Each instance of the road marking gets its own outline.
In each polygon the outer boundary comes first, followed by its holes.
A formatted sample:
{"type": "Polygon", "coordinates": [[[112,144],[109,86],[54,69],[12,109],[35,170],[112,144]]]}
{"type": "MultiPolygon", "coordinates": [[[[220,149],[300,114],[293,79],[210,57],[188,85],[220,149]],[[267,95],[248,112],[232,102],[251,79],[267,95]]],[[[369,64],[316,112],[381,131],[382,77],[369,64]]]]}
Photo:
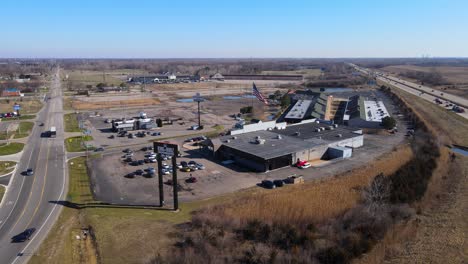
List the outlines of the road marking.
{"type": "MultiPolygon", "coordinates": [[[[25,183],[25,178],[23,175],[23,180],[21,184],[20,190],[13,206],[13,208],[8,215],[4,221],[2,225],[0,225],[0,230],[8,220],[10,217],[18,201],[20,196],[21,196],[21,190],[23,189],[24,181],[25,183]]],[[[29,167],[31,160],[33,151],[31,151],[30,156],[28,160],[28,167],[29,167]]],[[[13,183],[13,179],[16,177],[11,176],[13,177],[9,180],[13,183]]],[[[40,146],[39,152],[41,151],[41,147],[40,146]]],[[[6,192],[4,196],[5,198],[7,193],[6,192]]],[[[7,189],[7,191],[8,193],[9,189],[7,189]]],[[[19,163],[21,160],[18,163],[18,165],[19,167],[19,163]]],[[[35,129],[36,127],[32,128],[35,129]]],[[[33,134],[34,136],[34,133],[33,134]]]]}
{"type": "MultiPolygon", "coordinates": [[[[36,207],[34,212],[30,220],[26,226],[28,227],[31,223],[33,221],[34,217],[35,216],[37,212],[40,207],[42,201],[45,188],[47,180],[48,170],[48,162],[46,162],[45,165],[45,173],[44,182],[42,187],[41,194],[38,204],[36,207]]],[[[50,148],[52,147],[51,145],[49,149],[48,147],[47,157],[46,155],[47,159],[48,160],[50,152],[50,148]]]]}
{"type": "MultiPolygon", "coordinates": [[[[26,210],[27,206],[25,206],[22,211],[21,215],[20,216],[17,220],[14,225],[10,230],[11,231],[14,229],[21,219],[24,214],[26,210]]],[[[27,205],[29,201],[33,191],[35,180],[38,177],[34,176],[33,181],[31,188],[26,204],[27,205]]],[[[22,188],[25,180],[25,176],[24,175],[22,185],[17,199],[13,208],[15,207],[21,193],[22,188]]],[[[42,147],[42,140],[40,140],[39,149],[39,153],[37,157],[41,157],[42,147]]],[[[33,151],[34,152],[32,149],[28,163],[28,167],[30,167],[30,164],[33,151]]],[[[6,224],[6,221],[9,217],[13,211],[12,209],[11,211],[5,222],[6,224]]],[[[46,120],[45,124],[48,124],[48,120],[46,120]]],[[[36,163],[37,165],[37,161],[36,159],[36,163]]],[[[0,230],[2,226],[3,226],[3,224],[0,228],[0,230]]],[[[48,106],[45,107],[49,107],[49,104],[48,106]]]]}
{"type": "MultiPolygon", "coordinates": [[[[56,202],[53,207],[51,211],[44,222],[38,230],[35,235],[33,235],[32,239],[28,242],[22,251],[22,253],[26,251],[27,249],[36,238],[41,231],[49,220],[49,219],[55,211],[55,208],[56,210],[58,204],[56,202]]],[[[64,174],[61,191],[59,196],[58,199],[59,200],[61,199],[64,194],[65,188],[66,185],[65,185],[67,174],[66,176],[65,171],[64,169],[64,174]]],[[[22,256],[20,255],[13,260],[12,264],[16,263],[22,256]]],[[[65,153],[64,145],[62,143],[62,147],[65,153]]],[[[65,159],[62,160],[65,162],[65,159]]]]}

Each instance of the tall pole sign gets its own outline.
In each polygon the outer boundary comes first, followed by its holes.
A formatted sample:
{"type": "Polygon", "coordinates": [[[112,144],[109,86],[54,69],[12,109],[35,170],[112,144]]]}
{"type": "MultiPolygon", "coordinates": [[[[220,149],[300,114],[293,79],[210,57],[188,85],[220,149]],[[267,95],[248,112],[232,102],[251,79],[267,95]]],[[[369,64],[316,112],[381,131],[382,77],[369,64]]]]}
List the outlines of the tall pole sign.
{"type": "Polygon", "coordinates": [[[162,156],[168,156],[172,157],[172,176],[173,194],[173,198],[174,210],[178,210],[178,192],[177,169],[177,160],[176,160],[178,153],[178,144],[172,144],[165,142],[154,142],[154,149],[157,153],[158,165],[159,189],[160,203],[161,207],[164,206],[163,180],[162,167],[162,156]]]}
{"type": "Polygon", "coordinates": [[[194,95],[193,97],[193,101],[196,102],[197,102],[198,106],[198,123],[199,129],[203,128],[201,126],[201,118],[200,107],[200,103],[204,101],[205,99],[201,97],[200,93],[196,93],[195,97],[194,95]]]}

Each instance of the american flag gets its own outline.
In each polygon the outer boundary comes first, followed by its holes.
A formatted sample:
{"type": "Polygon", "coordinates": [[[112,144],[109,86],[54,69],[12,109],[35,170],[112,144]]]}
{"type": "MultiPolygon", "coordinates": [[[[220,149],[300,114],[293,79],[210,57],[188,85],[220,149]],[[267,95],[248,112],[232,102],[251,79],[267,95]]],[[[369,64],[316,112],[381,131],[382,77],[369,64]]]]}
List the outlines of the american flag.
{"type": "Polygon", "coordinates": [[[268,105],[268,101],[267,100],[260,92],[257,88],[254,82],[253,85],[253,95],[259,99],[257,100],[259,100],[265,104],[268,105]]]}

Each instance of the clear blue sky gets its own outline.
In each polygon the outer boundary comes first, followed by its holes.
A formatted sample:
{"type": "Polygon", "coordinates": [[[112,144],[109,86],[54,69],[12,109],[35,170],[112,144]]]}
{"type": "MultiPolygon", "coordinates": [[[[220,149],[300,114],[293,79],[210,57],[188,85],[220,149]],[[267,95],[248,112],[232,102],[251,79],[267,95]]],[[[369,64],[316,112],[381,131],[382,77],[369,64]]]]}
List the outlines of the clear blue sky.
{"type": "Polygon", "coordinates": [[[440,57],[468,57],[468,0],[308,0],[300,1],[288,0],[274,1],[236,0],[198,1],[88,0],[49,1],[45,0],[24,1],[20,0],[2,0],[0,4],[0,57],[58,57],[137,58],[266,57],[418,57],[424,54],[440,57]]]}

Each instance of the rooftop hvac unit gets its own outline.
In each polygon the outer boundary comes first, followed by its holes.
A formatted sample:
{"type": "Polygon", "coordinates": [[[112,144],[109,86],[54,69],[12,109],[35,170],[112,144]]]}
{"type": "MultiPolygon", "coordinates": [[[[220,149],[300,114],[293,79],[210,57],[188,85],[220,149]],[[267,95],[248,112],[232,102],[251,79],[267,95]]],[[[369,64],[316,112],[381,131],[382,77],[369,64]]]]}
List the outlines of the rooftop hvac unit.
{"type": "Polygon", "coordinates": [[[282,139],[281,135],[278,134],[277,137],[277,139],[280,139],[278,140],[282,139]]]}
{"type": "Polygon", "coordinates": [[[295,132],[294,136],[295,135],[296,136],[300,136],[300,132],[299,131],[295,132]]]}
{"type": "Polygon", "coordinates": [[[320,128],[316,128],[315,130],[316,132],[320,132],[321,131],[320,128]]]}
{"type": "Polygon", "coordinates": [[[319,120],[316,120],[315,123],[319,124],[320,123],[319,120]]]}
{"type": "Polygon", "coordinates": [[[228,139],[224,142],[229,143],[230,143],[230,140],[228,139]]]}
{"type": "Polygon", "coordinates": [[[342,136],[342,134],[337,134],[337,137],[341,138],[342,136]]]}
{"type": "Polygon", "coordinates": [[[262,138],[259,136],[254,137],[258,140],[262,138]]]}
{"type": "Polygon", "coordinates": [[[336,128],[338,127],[338,124],[336,124],[332,125],[336,128]]]}
{"type": "Polygon", "coordinates": [[[238,136],[233,136],[232,138],[233,140],[238,138],[236,137],[238,136]]]}
{"type": "Polygon", "coordinates": [[[258,144],[262,145],[265,144],[265,139],[258,139],[256,140],[257,144],[258,144]]]}

